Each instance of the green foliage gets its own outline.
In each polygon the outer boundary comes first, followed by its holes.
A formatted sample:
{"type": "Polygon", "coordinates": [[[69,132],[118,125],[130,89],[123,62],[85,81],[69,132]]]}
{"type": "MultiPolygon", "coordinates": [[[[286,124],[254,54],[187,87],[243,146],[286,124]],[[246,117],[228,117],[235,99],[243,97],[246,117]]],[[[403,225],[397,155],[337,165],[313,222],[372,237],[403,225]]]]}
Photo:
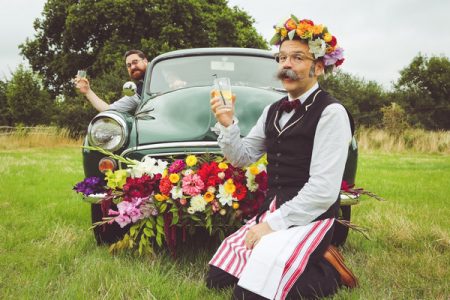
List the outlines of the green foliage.
{"type": "Polygon", "coordinates": [[[267,44],[252,26],[253,21],[248,14],[237,8],[229,8],[226,0],[122,0],[118,1],[108,0],[93,1],[81,0],[49,0],[45,5],[42,19],[37,19],[34,24],[36,33],[34,38],[28,40],[20,46],[22,54],[27,58],[34,70],[40,72],[45,78],[44,84],[55,95],[62,91],[66,94],[71,92],[70,80],[78,69],[86,68],[93,79],[111,71],[115,72],[124,71],[123,54],[128,49],[142,49],[150,58],[170,50],[199,47],[232,46],[240,47],[267,48],[267,44]]]}
{"type": "Polygon", "coordinates": [[[12,116],[10,111],[8,108],[8,103],[6,94],[7,84],[9,84],[5,81],[0,80],[0,126],[2,125],[11,126],[12,124],[12,116]]]}
{"type": "Polygon", "coordinates": [[[49,124],[54,111],[53,107],[53,103],[48,92],[43,88],[41,78],[36,74],[20,65],[13,75],[11,79],[6,86],[6,92],[7,106],[13,123],[20,123],[27,125],[49,124]]]}
{"type": "Polygon", "coordinates": [[[380,109],[383,115],[382,124],[383,124],[383,128],[387,130],[391,134],[399,135],[403,133],[405,129],[410,128],[408,123],[407,118],[405,111],[401,106],[394,102],[393,102],[388,106],[386,106],[380,109]]]}
{"type": "Polygon", "coordinates": [[[350,111],[353,116],[357,126],[378,126],[382,115],[380,109],[388,103],[387,94],[379,84],[373,81],[366,82],[366,81],[344,72],[339,71],[321,79],[320,83],[324,89],[340,101],[350,111]]]}
{"type": "MultiPolygon", "coordinates": [[[[64,101],[57,103],[58,115],[54,117],[58,125],[69,129],[73,137],[81,136],[85,134],[87,129],[87,125],[94,116],[98,113],[84,96],[74,92],[73,86],[72,89],[68,95],[64,97],[64,101]]],[[[96,78],[92,79],[88,73],[91,86],[99,97],[109,103],[113,102],[121,97],[121,82],[123,81],[124,75],[120,75],[120,71],[117,72],[112,71],[103,74],[96,78]]],[[[121,67],[121,71],[125,71],[122,65],[121,67]]]]}
{"type": "Polygon", "coordinates": [[[428,129],[450,129],[450,60],[444,56],[433,56],[429,58],[419,53],[413,60],[410,65],[400,71],[400,77],[398,81],[395,85],[395,90],[392,96],[398,102],[402,105],[410,116],[413,124],[420,125],[428,129]]]}

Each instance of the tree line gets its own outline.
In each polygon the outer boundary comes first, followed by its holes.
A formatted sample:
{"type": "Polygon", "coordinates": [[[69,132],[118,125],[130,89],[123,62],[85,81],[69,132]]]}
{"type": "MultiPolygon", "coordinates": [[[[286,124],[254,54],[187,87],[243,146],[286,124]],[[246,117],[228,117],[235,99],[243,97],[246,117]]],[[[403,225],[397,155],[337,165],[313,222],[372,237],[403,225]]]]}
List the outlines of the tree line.
{"type": "MultiPolygon", "coordinates": [[[[96,112],[83,97],[75,92],[71,80],[78,69],[86,69],[98,95],[106,101],[111,102],[120,98],[122,82],[128,77],[124,66],[123,53],[129,49],[141,49],[151,58],[170,50],[201,47],[242,47],[268,49],[268,44],[253,26],[254,20],[245,12],[236,7],[228,7],[226,0],[100,0],[96,1],[70,0],[48,0],[43,10],[42,17],[34,21],[35,36],[20,45],[21,54],[30,62],[31,70],[21,66],[12,74],[11,80],[0,80],[0,125],[44,125],[51,124],[68,128],[75,134],[82,134],[96,112]]],[[[444,56],[426,56],[419,53],[400,73],[400,77],[391,90],[387,91],[379,83],[364,80],[342,71],[321,80],[321,85],[343,103],[353,114],[358,125],[371,126],[380,126],[384,113],[393,107],[405,111],[406,121],[410,125],[434,130],[439,129],[450,130],[450,60],[444,56]]]]}

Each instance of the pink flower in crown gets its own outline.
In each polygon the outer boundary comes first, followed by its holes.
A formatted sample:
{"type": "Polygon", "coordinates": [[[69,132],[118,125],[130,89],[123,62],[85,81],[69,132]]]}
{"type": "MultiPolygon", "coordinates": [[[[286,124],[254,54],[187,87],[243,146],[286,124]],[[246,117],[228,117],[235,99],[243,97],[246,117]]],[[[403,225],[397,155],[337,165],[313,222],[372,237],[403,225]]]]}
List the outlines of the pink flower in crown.
{"type": "Polygon", "coordinates": [[[186,175],[182,180],[182,189],[183,193],[191,196],[195,196],[199,194],[202,190],[204,188],[204,184],[200,177],[196,174],[189,174],[191,175],[186,175]]]}

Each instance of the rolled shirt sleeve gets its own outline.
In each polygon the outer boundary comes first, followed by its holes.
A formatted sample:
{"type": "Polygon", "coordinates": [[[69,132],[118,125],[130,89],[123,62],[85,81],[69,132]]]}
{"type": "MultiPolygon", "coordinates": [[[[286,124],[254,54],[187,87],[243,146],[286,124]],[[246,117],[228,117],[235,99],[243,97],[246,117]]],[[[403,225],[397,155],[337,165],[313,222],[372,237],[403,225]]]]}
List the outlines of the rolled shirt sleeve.
{"type": "Polygon", "coordinates": [[[243,138],[240,137],[240,130],[238,126],[238,121],[236,118],[231,126],[225,127],[218,123],[211,129],[218,134],[218,143],[221,148],[224,155],[234,167],[244,167],[258,160],[266,152],[265,143],[265,134],[264,130],[265,122],[270,105],[265,107],[255,126],[252,128],[247,136],[243,138]]]}
{"type": "Polygon", "coordinates": [[[331,104],[324,109],[318,123],[314,140],[310,170],[310,177],[308,181],[293,199],[286,202],[266,219],[270,227],[274,230],[286,229],[294,225],[304,225],[309,223],[326,211],[336,200],[338,196],[348,153],[349,145],[351,141],[351,131],[348,116],[343,106],[339,104],[331,104]]]}
{"type": "Polygon", "coordinates": [[[132,96],[125,96],[121,98],[113,103],[109,105],[108,109],[115,110],[122,112],[134,113],[139,105],[141,101],[140,97],[136,94],[132,96]]]}

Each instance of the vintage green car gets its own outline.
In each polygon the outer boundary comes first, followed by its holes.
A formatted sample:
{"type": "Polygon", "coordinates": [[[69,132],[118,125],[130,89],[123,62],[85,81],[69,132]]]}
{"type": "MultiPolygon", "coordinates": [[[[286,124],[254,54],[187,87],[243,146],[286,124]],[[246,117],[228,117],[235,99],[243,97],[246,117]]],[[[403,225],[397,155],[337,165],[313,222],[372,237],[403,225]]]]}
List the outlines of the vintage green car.
{"type": "MultiPolygon", "coordinates": [[[[230,77],[232,85],[232,90],[236,97],[236,114],[240,122],[241,133],[245,136],[256,122],[265,106],[282,98],[286,93],[275,75],[277,65],[272,52],[263,50],[236,48],[202,48],[174,51],[160,55],[149,63],[145,78],[141,104],[134,115],[111,110],[100,113],[91,121],[84,146],[96,146],[132,159],[141,160],[146,156],[160,157],[177,156],[195,153],[220,153],[216,135],[211,129],[216,120],[210,110],[209,100],[214,77],[230,77]]],[[[85,177],[102,176],[101,170],[106,166],[117,166],[118,162],[98,152],[84,149],[83,154],[85,177]]],[[[121,237],[127,228],[120,228],[115,224],[95,228],[95,235],[98,242],[112,243],[121,237]]],[[[357,151],[354,143],[351,148],[344,179],[351,185],[354,181],[356,171],[357,151]]],[[[92,221],[96,222],[102,220],[102,212],[100,205],[92,204],[92,221]]],[[[350,207],[343,210],[345,220],[350,218],[350,207]]],[[[344,229],[340,244],[345,240],[347,233],[344,229]]]]}

